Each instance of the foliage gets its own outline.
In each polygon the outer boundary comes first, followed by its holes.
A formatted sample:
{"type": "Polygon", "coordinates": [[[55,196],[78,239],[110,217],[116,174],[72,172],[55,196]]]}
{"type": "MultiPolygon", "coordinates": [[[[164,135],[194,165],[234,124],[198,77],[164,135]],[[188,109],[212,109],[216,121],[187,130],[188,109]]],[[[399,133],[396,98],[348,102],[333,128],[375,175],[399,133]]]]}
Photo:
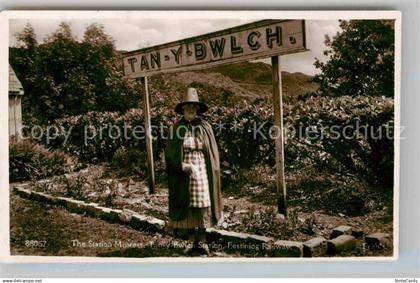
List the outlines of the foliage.
{"type": "MultiPolygon", "coordinates": [[[[294,105],[286,104],[284,108],[285,134],[285,163],[287,172],[311,165],[322,171],[328,170],[343,175],[351,174],[376,186],[391,187],[393,182],[393,100],[388,98],[358,96],[358,97],[343,96],[338,98],[322,97],[313,97],[294,105]]],[[[211,108],[204,118],[213,124],[215,134],[218,141],[222,170],[230,173],[223,178],[234,176],[259,164],[273,167],[275,163],[275,147],[270,135],[270,130],[273,125],[272,107],[266,104],[252,104],[244,103],[233,108],[222,106],[211,108]]],[[[57,120],[55,126],[68,130],[72,129],[66,144],[64,131],[49,145],[66,150],[91,163],[111,160],[117,150],[121,149],[116,158],[126,150],[134,149],[145,150],[144,130],[141,134],[134,135],[136,128],[143,129],[143,112],[138,109],[132,109],[123,115],[113,112],[90,112],[86,114],[57,120]],[[84,135],[85,131],[89,137],[85,142],[84,135]],[[121,131],[117,139],[116,132],[121,131]]],[[[164,150],[168,128],[176,119],[171,109],[161,107],[152,109],[152,134],[155,138],[153,144],[154,157],[158,161],[164,150]]],[[[240,182],[235,178],[227,182],[240,182]]]]}
{"type": "Polygon", "coordinates": [[[372,210],[382,209],[384,205],[382,202],[385,195],[389,194],[389,191],[380,190],[381,196],[373,195],[368,184],[355,177],[354,175],[349,176],[345,176],[338,174],[333,174],[327,171],[322,172],[315,167],[305,168],[302,172],[297,172],[293,178],[287,183],[288,189],[289,203],[292,207],[296,205],[303,208],[304,211],[308,212],[316,210],[322,210],[330,214],[334,214],[341,213],[353,216],[358,215],[362,215],[372,210]]]}
{"type": "Polygon", "coordinates": [[[137,175],[135,176],[145,177],[147,170],[147,164],[146,155],[145,151],[137,148],[126,148],[122,147],[115,152],[113,157],[110,163],[109,170],[112,171],[115,175],[120,177],[137,175]]]}
{"type": "Polygon", "coordinates": [[[69,177],[65,175],[63,176],[62,177],[62,182],[64,183],[65,193],[66,191],[66,196],[77,200],[86,200],[85,192],[84,192],[83,188],[87,181],[87,179],[83,175],[74,177],[69,177]]]}
{"type": "Polygon", "coordinates": [[[61,150],[55,150],[51,151],[44,147],[29,140],[24,140],[20,141],[12,140],[9,145],[9,178],[10,182],[14,182],[28,180],[33,180],[45,178],[54,175],[62,174],[75,168],[77,161],[64,154],[61,150]]]}
{"type": "MultiPolygon", "coordinates": [[[[340,21],[343,32],[332,39],[326,39],[328,61],[324,63],[317,60],[315,64],[322,72],[314,78],[321,84],[320,92],[323,96],[314,95],[285,103],[283,108],[285,125],[285,157],[286,173],[307,166],[314,166],[320,171],[328,171],[336,174],[356,176],[374,186],[391,187],[393,182],[393,100],[382,96],[393,96],[393,28],[389,21],[340,21]],[[376,132],[389,130],[391,137],[377,138],[376,132]],[[366,128],[374,134],[358,135],[366,128]],[[344,130],[353,137],[347,138],[342,137],[344,130]]],[[[81,42],[72,36],[70,25],[62,23],[57,30],[46,38],[42,44],[38,44],[33,28],[29,26],[16,35],[19,46],[11,49],[11,61],[26,88],[31,91],[22,105],[29,108],[25,120],[49,122],[60,131],[55,139],[48,141],[43,136],[43,143],[54,148],[61,148],[87,162],[111,161],[115,167],[125,162],[129,172],[140,172],[137,166],[131,167],[132,161],[144,158],[140,153],[145,150],[143,110],[139,109],[126,110],[136,105],[137,84],[126,81],[119,70],[119,57],[112,40],[98,24],[87,27],[81,42]]],[[[243,100],[229,89],[201,82],[193,82],[186,85],[171,82],[170,76],[161,75],[150,79],[150,94],[153,98],[152,121],[153,148],[155,160],[159,160],[165,147],[167,129],[176,119],[173,109],[179,98],[170,94],[183,92],[187,86],[198,87],[201,99],[211,107],[204,118],[213,124],[219,146],[223,172],[231,172],[224,175],[225,181],[233,183],[244,176],[246,171],[258,165],[275,167],[275,152],[274,143],[270,137],[273,124],[273,109],[268,99],[243,100]]],[[[269,68],[263,64],[255,64],[257,75],[234,71],[241,68],[217,68],[213,69],[236,80],[257,82],[261,76],[263,83],[269,83],[269,68]]],[[[294,75],[301,82],[306,79],[294,75]]]]}
{"type": "Polygon", "coordinates": [[[263,235],[276,238],[291,238],[297,229],[295,228],[300,228],[298,220],[298,214],[296,210],[291,210],[288,217],[287,222],[283,223],[278,220],[279,215],[276,207],[270,206],[269,207],[258,210],[258,213],[255,208],[256,207],[251,207],[251,209],[244,217],[241,224],[246,232],[255,234],[259,235],[263,235]]]}
{"type": "Polygon", "coordinates": [[[338,98],[320,97],[313,97],[294,106],[286,119],[287,123],[295,125],[295,129],[299,129],[299,138],[297,144],[300,152],[305,152],[313,164],[319,167],[330,168],[331,172],[356,175],[373,185],[392,189],[393,181],[393,169],[394,107],[393,100],[389,98],[356,96],[358,97],[343,96],[338,98]]]}
{"type": "Polygon", "coordinates": [[[320,83],[320,91],[323,95],[332,96],[350,95],[355,96],[361,95],[368,96],[379,96],[394,97],[394,32],[393,21],[385,20],[352,20],[350,21],[340,21],[340,26],[343,31],[332,38],[326,36],[325,44],[329,48],[324,51],[324,55],[329,56],[327,62],[323,62],[317,59],[314,65],[322,72],[315,76],[314,80],[320,83]]]}
{"type": "Polygon", "coordinates": [[[94,165],[87,168],[74,173],[75,174],[65,174],[61,176],[56,176],[50,179],[50,181],[41,184],[34,182],[33,186],[35,190],[46,192],[52,194],[57,194],[79,200],[95,202],[105,206],[112,207],[120,189],[124,186],[114,178],[105,178],[103,165],[94,165]]]}
{"type": "Polygon", "coordinates": [[[37,120],[43,124],[68,115],[76,115],[90,111],[125,111],[137,104],[139,100],[137,83],[124,79],[120,66],[120,56],[115,49],[113,41],[105,32],[103,26],[96,24],[88,26],[81,41],[77,40],[72,34],[70,25],[63,21],[54,33],[48,35],[42,43],[37,42],[34,29],[28,24],[22,32],[16,34],[18,46],[10,49],[10,61],[25,90],[25,95],[23,99],[23,117],[25,122],[33,123],[37,120]]]}
{"type": "MultiPolygon", "coordinates": [[[[144,138],[133,138],[133,128],[135,131],[137,126],[141,129],[143,126],[143,112],[138,109],[132,109],[121,115],[117,112],[89,112],[83,115],[71,116],[65,118],[59,119],[53,124],[59,131],[56,138],[48,142],[45,135],[43,142],[53,147],[60,148],[72,154],[89,163],[97,163],[101,161],[110,161],[116,150],[124,146],[131,147],[144,148],[144,138]],[[66,133],[70,133],[67,140],[66,139],[66,133]]],[[[139,137],[144,136],[144,131],[137,133],[139,137]]]]}
{"type": "Polygon", "coordinates": [[[261,162],[273,165],[273,159],[270,157],[272,148],[272,142],[267,135],[270,127],[272,126],[272,108],[268,106],[255,104],[250,104],[246,102],[235,107],[226,107],[222,106],[211,109],[207,115],[207,119],[214,125],[215,134],[217,135],[220,149],[221,160],[225,161],[226,166],[235,169],[232,167],[249,168],[256,164],[261,162]],[[254,134],[261,125],[263,134],[254,134]]]}

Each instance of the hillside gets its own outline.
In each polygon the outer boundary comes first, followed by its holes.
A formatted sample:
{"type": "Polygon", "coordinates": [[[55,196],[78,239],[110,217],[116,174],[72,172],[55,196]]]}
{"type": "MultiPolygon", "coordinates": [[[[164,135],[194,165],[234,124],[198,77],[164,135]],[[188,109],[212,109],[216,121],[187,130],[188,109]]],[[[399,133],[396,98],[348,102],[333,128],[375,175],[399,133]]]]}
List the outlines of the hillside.
{"type": "MultiPolygon", "coordinates": [[[[271,66],[261,62],[255,63],[246,62],[236,64],[220,66],[204,70],[162,75],[163,80],[169,83],[178,84],[184,86],[192,86],[212,89],[214,91],[223,93],[225,91],[233,93],[237,97],[242,97],[247,98],[252,101],[256,98],[267,98],[271,97],[272,90],[271,79],[271,66]]],[[[318,84],[310,81],[311,77],[302,73],[296,73],[282,72],[283,86],[283,95],[285,100],[300,96],[318,89],[318,84]]]]}

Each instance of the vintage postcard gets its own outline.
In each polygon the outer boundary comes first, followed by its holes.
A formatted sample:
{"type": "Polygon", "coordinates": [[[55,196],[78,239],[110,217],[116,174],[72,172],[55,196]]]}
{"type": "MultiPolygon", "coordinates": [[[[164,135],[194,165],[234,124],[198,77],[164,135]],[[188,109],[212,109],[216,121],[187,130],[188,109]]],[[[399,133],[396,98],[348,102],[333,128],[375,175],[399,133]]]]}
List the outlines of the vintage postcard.
{"type": "Polygon", "coordinates": [[[1,260],[7,262],[261,261],[300,260],[395,260],[398,256],[398,209],[399,175],[401,15],[399,11],[302,11],[298,12],[262,11],[6,11],[1,13],[1,77],[2,169],[2,173],[0,246],[1,260]]]}

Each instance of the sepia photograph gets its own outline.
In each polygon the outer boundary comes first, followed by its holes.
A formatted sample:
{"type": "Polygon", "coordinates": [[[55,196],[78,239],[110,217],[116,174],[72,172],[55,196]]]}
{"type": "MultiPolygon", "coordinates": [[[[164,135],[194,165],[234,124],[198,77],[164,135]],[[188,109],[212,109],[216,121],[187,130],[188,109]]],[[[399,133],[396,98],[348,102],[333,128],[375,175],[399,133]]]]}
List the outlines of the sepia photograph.
{"type": "Polygon", "coordinates": [[[2,193],[7,203],[0,213],[7,214],[9,230],[0,232],[9,240],[10,257],[53,257],[52,262],[64,257],[106,259],[152,259],[173,260],[194,259],[245,260],[302,259],[396,259],[398,249],[399,137],[403,129],[399,123],[400,13],[394,12],[303,13],[206,11],[89,13],[50,11],[46,13],[17,12],[8,14],[8,91],[8,130],[9,190],[2,193]]]}

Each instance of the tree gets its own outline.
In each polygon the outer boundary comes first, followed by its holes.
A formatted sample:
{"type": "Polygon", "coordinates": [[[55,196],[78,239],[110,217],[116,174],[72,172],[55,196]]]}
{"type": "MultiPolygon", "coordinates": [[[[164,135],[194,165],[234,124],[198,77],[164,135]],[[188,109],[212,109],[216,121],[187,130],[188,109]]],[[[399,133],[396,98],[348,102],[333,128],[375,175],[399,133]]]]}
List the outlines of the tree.
{"type": "Polygon", "coordinates": [[[44,124],[65,116],[82,114],[91,111],[119,111],[123,112],[138,105],[139,97],[139,91],[136,83],[124,78],[121,68],[121,56],[116,50],[112,38],[105,33],[103,26],[96,24],[88,26],[81,41],[73,36],[70,24],[64,22],[59,25],[56,31],[47,36],[41,45],[37,43],[34,29],[28,24],[22,32],[16,34],[18,45],[10,50],[10,61],[22,83],[26,93],[23,99],[23,118],[27,124],[32,118],[39,123],[44,124]]]}
{"type": "Polygon", "coordinates": [[[320,83],[320,93],[324,95],[333,96],[339,96],[346,95],[355,96],[359,95],[368,96],[380,96],[393,97],[394,93],[394,30],[393,21],[373,20],[358,20],[344,21],[340,20],[340,26],[343,31],[332,38],[326,35],[325,43],[328,49],[324,51],[324,55],[328,56],[328,61],[322,62],[317,58],[314,64],[322,72],[314,77],[315,81],[320,83]]]}
{"type": "MultiPolygon", "coordinates": [[[[321,74],[315,75],[314,80],[320,83],[320,94],[328,97],[316,98],[316,101],[328,101],[328,106],[321,111],[309,110],[307,115],[302,115],[305,125],[323,126],[329,129],[335,128],[337,130],[349,125],[354,134],[361,134],[362,138],[347,138],[342,135],[337,136],[331,135],[315,141],[320,144],[322,149],[338,162],[337,168],[343,167],[346,171],[360,176],[374,186],[392,189],[393,185],[394,153],[393,149],[394,107],[393,101],[394,91],[394,21],[386,20],[357,20],[345,21],[339,20],[342,31],[338,33],[332,39],[326,35],[325,45],[329,48],[323,52],[328,58],[325,63],[316,58],[314,65],[321,70],[321,74]],[[389,136],[383,132],[393,132],[389,136]],[[364,135],[365,129],[370,130],[364,135]],[[358,129],[357,125],[363,126],[358,129]]],[[[309,105],[312,99],[306,99],[304,105],[309,105]]]]}
{"type": "Polygon", "coordinates": [[[17,40],[20,47],[22,47],[33,50],[38,44],[35,33],[34,28],[29,24],[27,24],[22,32],[15,34],[15,36],[17,40]]]}

